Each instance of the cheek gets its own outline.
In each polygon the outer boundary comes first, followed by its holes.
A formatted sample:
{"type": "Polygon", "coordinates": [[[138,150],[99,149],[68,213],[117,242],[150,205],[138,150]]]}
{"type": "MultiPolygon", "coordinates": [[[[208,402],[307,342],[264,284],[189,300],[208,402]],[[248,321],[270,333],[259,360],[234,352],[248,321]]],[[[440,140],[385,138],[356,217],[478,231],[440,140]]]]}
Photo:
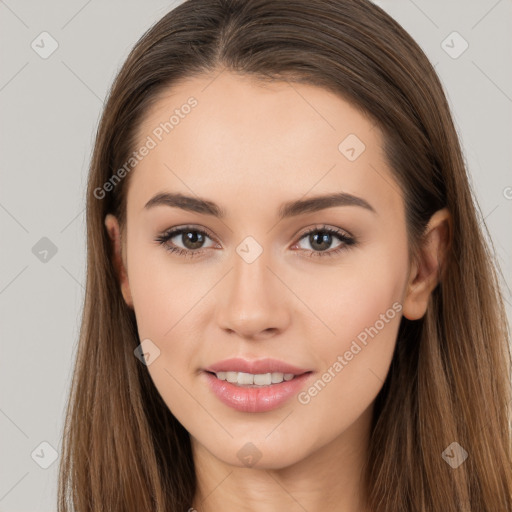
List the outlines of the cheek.
{"type": "Polygon", "coordinates": [[[310,354],[317,360],[317,378],[298,395],[299,413],[304,422],[308,423],[308,430],[319,433],[316,443],[320,446],[351,426],[372,404],[385,381],[393,356],[401,315],[401,275],[399,271],[391,272],[390,267],[385,265],[382,271],[371,271],[367,268],[364,274],[349,273],[344,277],[342,289],[334,284],[328,294],[332,300],[325,301],[324,318],[335,334],[316,338],[310,354]]]}
{"type": "Polygon", "coordinates": [[[145,247],[146,240],[138,240],[133,236],[133,243],[128,254],[128,271],[130,288],[133,299],[138,332],[141,342],[147,339],[151,340],[153,350],[158,350],[158,355],[147,368],[155,386],[171,411],[182,420],[195,415],[199,416],[204,413],[196,401],[192,400],[187,392],[191,372],[195,369],[192,365],[197,348],[191,341],[195,336],[192,330],[194,323],[194,306],[207,291],[206,285],[197,279],[197,274],[192,271],[192,266],[172,264],[170,260],[172,256],[167,254],[163,248],[145,247]]]}
{"type": "Polygon", "coordinates": [[[327,328],[323,328],[324,336],[315,336],[310,332],[310,338],[318,341],[316,348],[321,351],[332,347],[341,350],[360,334],[378,322],[379,331],[388,326],[387,320],[394,320],[403,298],[403,291],[407,275],[407,252],[406,247],[399,249],[381,244],[376,244],[372,247],[354,252],[339,264],[319,273],[311,273],[300,279],[300,288],[296,288],[297,295],[307,298],[307,304],[323,322],[327,328]],[[378,320],[387,313],[385,326],[378,320]],[[330,339],[334,343],[326,343],[330,339]]]}
{"type": "Polygon", "coordinates": [[[198,348],[194,340],[201,337],[198,315],[204,302],[205,296],[215,281],[206,269],[199,273],[195,265],[179,264],[178,259],[161,247],[155,247],[134,233],[128,255],[128,273],[130,288],[133,300],[138,332],[141,342],[148,338],[159,350],[158,358],[148,366],[148,370],[158,389],[165,392],[165,397],[172,397],[173,404],[178,407],[182,400],[186,399],[179,384],[186,382],[192,372],[197,369],[196,361],[198,348]]]}
{"type": "Polygon", "coordinates": [[[310,330],[308,338],[315,341],[311,351],[318,364],[320,382],[305,393],[303,402],[316,401],[316,407],[328,409],[331,403],[340,403],[347,407],[344,412],[339,409],[330,413],[341,418],[348,410],[360,413],[371,403],[385,380],[392,358],[402,314],[402,295],[405,282],[408,256],[405,243],[399,247],[376,243],[373,248],[355,253],[341,266],[331,273],[330,279],[311,280],[308,287],[317,291],[308,294],[309,304],[318,314],[329,328],[323,336],[315,336],[310,330]],[[313,281],[324,286],[311,288],[313,281]]]}
{"type": "Polygon", "coordinates": [[[200,292],[197,279],[192,270],[192,266],[172,264],[173,256],[167,253],[163,247],[154,246],[152,242],[144,239],[134,234],[128,253],[128,274],[130,289],[133,299],[138,328],[140,335],[148,338],[163,339],[166,335],[171,335],[173,327],[185,316],[192,306],[199,298],[194,296],[200,292]]]}

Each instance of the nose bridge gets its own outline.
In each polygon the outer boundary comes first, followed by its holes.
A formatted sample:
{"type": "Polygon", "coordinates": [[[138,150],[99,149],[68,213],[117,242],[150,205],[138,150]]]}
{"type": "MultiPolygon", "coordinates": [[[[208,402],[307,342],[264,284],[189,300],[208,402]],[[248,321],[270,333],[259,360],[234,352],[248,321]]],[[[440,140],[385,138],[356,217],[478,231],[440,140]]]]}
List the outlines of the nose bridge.
{"type": "Polygon", "coordinates": [[[253,301],[260,307],[270,304],[271,296],[276,294],[271,292],[274,288],[275,283],[271,282],[273,276],[268,267],[272,265],[269,250],[264,248],[252,237],[247,237],[236,247],[236,254],[233,255],[233,271],[231,276],[230,289],[230,294],[233,300],[238,306],[243,308],[245,303],[250,308],[253,301]]]}
{"type": "Polygon", "coordinates": [[[273,266],[270,249],[266,249],[252,237],[246,237],[236,248],[232,261],[232,270],[228,275],[222,291],[223,296],[218,303],[218,318],[221,328],[237,331],[243,336],[253,336],[262,331],[275,328],[282,329],[287,317],[285,309],[286,299],[281,296],[284,290],[280,290],[283,286],[269,268],[273,266]]]}

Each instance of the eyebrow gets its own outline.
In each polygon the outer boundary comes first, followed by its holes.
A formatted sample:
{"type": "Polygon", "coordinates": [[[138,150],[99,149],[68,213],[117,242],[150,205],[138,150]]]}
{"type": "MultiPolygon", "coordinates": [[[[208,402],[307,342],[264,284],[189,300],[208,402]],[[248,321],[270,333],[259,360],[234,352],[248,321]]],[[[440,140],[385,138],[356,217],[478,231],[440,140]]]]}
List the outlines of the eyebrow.
{"type": "MultiPolygon", "coordinates": [[[[376,214],[375,210],[365,199],[343,192],[317,196],[310,198],[290,201],[282,204],[278,211],[278,216],[280,220],[333,207],[346,206],[356,206],[361,207],[376,214]]],[[[170,193],[165,192],[157,194],[146,203],[144,208],[148,209],[158,206],[162,206],[174,207],[201,214],[210,215],[223,220],[226,216],[226,211],[221,207],[215,203],[209,200],[196,197],[187,196],[180,193],[170,193]]]]}

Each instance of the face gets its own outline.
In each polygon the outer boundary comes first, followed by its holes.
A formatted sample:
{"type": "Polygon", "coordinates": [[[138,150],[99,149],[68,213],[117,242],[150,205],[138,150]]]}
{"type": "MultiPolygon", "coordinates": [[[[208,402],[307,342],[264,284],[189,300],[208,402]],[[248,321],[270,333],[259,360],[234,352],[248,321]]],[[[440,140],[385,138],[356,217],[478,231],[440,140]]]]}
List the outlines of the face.
{"type": "Polygon", "coordinates": [[[403,196],[384,158],[381,132],[371,121],[343,99],[319,87],[281,82],[266,84],[225,71],[219,76],[207,75],[183,81],[162,95],[139,127],[138,147],[147,146],[131,175],[127,198],[127,227],[124,250],[125,280],[123,290],[126,302],[135,310],[140,339],[151,356],[147,368],[166,405],[191,434],[192,442],[227,464],[275,468],[291,465],[342,440],[353,439],[369,421],[373,403],[384,382],[391,361],[410,275],[403,196]],[[179,206],[173,198],[161,194],[180,194],[191,198],[179,206]],[[336,196],[338,200],[312,201],[321,196],[336,196]]]}

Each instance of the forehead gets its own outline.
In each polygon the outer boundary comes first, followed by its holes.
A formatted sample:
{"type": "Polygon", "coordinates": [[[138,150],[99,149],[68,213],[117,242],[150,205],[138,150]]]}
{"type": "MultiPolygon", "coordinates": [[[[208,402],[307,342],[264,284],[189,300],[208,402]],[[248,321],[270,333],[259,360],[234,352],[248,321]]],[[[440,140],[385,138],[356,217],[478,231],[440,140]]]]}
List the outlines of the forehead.
{"type": "Polygon", "coordinates": [[[233,194],[244,194],[248,200],[252,195],[261,202],[262,194],[270,201],[274,196],[295,198],[311,192],[318,193],[343,190],[379,194],[381,202],[397,201],[398,185],[392,186],[393,179],[382,150],[382,134],[373,121],[341,97],[321,87],[284,81],[264,82],[253,77],[223,71],[219,74],[202,75],[180,81],[161,94],[148,111],[138,130],[137,149],[149,141],[152,147],[138,163],[132,173],[128,203],[135,201],[139,210],[143,200],[164,189],[207,197],[218,191],[229,201],[234,202],[233,194]]]}

